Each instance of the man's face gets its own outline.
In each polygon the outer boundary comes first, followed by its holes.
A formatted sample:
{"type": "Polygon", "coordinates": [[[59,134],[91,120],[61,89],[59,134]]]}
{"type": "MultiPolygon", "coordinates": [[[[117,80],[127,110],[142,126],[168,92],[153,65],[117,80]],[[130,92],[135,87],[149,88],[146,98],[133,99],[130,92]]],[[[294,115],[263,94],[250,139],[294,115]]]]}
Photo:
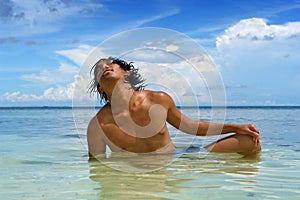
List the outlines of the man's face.
{"type": "Polygon", "coordinates": [[[114,61],[110,60],[105,60],[98,64],[97,71],[97,78],[99,81],[100,85],[106,81],[114,80],[118,80],[124,77],[124,75],[129,72],[127,72],[121,68],[118,64],[114,63],[111,63],[114,61]]]}

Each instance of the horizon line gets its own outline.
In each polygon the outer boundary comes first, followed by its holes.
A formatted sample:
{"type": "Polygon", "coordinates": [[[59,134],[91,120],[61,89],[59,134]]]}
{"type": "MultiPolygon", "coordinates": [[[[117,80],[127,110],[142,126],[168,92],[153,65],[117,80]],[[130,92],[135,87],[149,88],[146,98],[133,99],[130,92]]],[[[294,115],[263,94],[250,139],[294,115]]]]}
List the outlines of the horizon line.
{"type": "MultiPolygon", "coordinates": [[[[237,105],[219,106],[212,106],[208,105],[200,106],[193,105],[189,105],[187,106],[175,106],[178,108],[300,108],[300,105],[237,105]]],[[[83,108],[81,109],[92,108],[101,108],[104,106],[0,106],[0,109],[17,108],[23,109],[30,108],[45,109],[49,108],[49,109],[53,108],[62,109],[70,109],[75,108],[73,109],[78,109],[83,108]]]]}

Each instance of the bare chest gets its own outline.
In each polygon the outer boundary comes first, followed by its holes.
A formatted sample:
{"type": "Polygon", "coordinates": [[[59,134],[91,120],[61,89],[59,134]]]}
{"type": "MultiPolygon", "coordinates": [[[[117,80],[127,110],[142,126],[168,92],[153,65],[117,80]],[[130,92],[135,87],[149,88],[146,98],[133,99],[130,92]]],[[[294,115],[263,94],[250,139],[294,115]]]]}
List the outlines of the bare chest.
{"type": "Polygon", "coordinates": [[[136,104],[130,104],[127,109],[117,110],[111,109],[110,122],[103,124],[111,124],[106,127],[111,127],[111,129],[103,127],[104,132],[108,140],[106,144],[112,144],[108,146],[115,146],[114,150],[119,149],[134,152],[151,152],[161,148],[170,143],[171,141],[168,130],[166,126],[166,122],[167,114],[166,109],[160,105],[147,103],[147,101],[143,101],[142,103],[136,104]]]}

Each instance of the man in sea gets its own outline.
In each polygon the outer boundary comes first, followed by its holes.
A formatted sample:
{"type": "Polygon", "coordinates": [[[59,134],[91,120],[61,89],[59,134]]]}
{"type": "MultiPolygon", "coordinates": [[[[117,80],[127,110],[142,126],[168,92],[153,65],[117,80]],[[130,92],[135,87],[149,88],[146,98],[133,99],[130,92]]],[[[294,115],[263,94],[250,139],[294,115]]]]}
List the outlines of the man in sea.
{"type": "Polygon", "coordinates": [[[259,132],[255,125],[251,124],[224,124],[194,120],[187,117],[178,110],[172,98],[166,92],[156,91],[144,90],[144,80],[133,64],[117,58],[110,57],[101,59],[92,67],[91,72],[94,76],[90,86],[90,93],[97,92],[105,104],[99,111],[90,121],[87,131],[87,136],[89,156],[91,159],[106,152],[106,145],[114,152],[151,153],[174,153],[175,147],[171,139],[166,122],[185,133],[200,136],[209,136],[230,133],[236,133],[228,136],[204,147],[208,152],[233,153],[238,153],[244,155],[250,155],[258,153],[261,149],[259,132]]]}

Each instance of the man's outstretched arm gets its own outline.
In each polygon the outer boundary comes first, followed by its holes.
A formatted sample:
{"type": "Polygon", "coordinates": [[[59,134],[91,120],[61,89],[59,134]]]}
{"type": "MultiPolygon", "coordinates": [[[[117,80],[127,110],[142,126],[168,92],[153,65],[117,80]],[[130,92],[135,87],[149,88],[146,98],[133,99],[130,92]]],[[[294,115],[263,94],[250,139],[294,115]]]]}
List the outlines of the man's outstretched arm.
{"type": "Polygon", "coordinates": [[[177,109],[175,104],[171,97],[165,93],[161,96],[163,96],[163,103],[168,111],[167,116],[167,120],[171,125],[180,130],[186,133],[201,136],[207,136],[223,134],[230,133],[235,133],[244,135],[248,135],[252,137],[254,142],[257,143],[259,142],[259,131],[254,125],[250,124],[223,124],[193,120],[190,119],[184,115],[177,109]]]}

